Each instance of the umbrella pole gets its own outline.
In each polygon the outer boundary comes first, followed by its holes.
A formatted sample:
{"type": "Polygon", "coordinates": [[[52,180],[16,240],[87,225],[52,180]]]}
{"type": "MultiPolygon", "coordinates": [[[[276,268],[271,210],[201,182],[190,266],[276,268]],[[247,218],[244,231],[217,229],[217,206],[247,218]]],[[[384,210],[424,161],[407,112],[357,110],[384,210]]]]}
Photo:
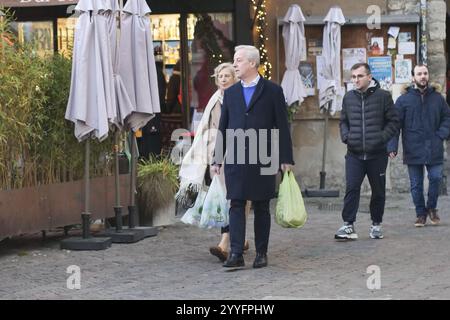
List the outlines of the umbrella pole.
{"type": "Polygon", "coordinates": [[[137,212],[136,201],[136,179],[137,159],[138,155],[136,137],[134,132],[130,130],[131,156],[130,181],[130,193],[128,210],[129,212],[129,226],[128,231],[132,230],[137,232],[136,235],[143,238],[152,237],[157,235],[158,229],[155,227],[138,226],[137,212]]]}
{"type": "Polygon", "coordinates": [[[130,130],[131,150],[131,159],[130,182],[130,204],[128,208],[129,210],[129,228],[135,228],[136,225],[135,220],[136,208],[135,204],[136,184],[136,160],[137,156],[136,143],[136,138],[134,132],[130,130]]]}
{"type": "Polygon", "coordinates": [[[325,167],[326,169],[326,160],[327,146],[329,126],[329,110],[331,107],[331,102],[329,102],[328,108],[324,112],[324,123],[323,146],[322,163],[322,167],[320,173],[320,184],[319,189],[305,189],[305,197],[339,197],[339,190],[329,190],[325,189],[326,172],[325,167]]]}
{"type": "Polygon", "coordinates": [[[116,129],[115,134],[115,143],[114,147],[115,155],[115,207],[114,207],[116,223],[116,232],[118,232],[122,230],[122,209],[120,197],[120,186],[119,163],[119,141],[120,133],[118,129],[116,129]]]}
{"type": "Polygon", "coordinates": [[[82,237],[72,237],[61,241],[60,246],[61,249],[72,250],[105,250],[111,246],[111,238],[107,237],[91,237],[89,233],[91,213],[89,212],[90,208],[90,177],[89,173],[90,165],[90,137],[86,138],[85,151],[85,201],[84,205],[85,205],[84,211],[81,215],[82,219],[82,237]]]}
{"type": "Polygon", "coordinates": [[[325,109],[324,118],[325,119],[324,126],[324,138],[323,147],[322,164],[322,168],[320,174],[320,189],[325,189],[326,172],[325,170],[327,145],[328,135],[329,115],[329,111],[328,111],[331,106],[331,102],[329,102],[329,107],[326,111],[325,109]]]}
{"type": "Polygon", "coordinates": [[[90,207],[89,209],[90,203],[90,177],[89,173],[90,167],[90,138],[87,137],[85,147],[85,209],[82,215],[82,235],[85,240],[90,237],[89,233],[90,223],[90,207]]]}
{"type": "MultiPolygon", "coordinates": [[[[127,228],[123,228],[122,221],[122,209],[120,197],[120,181],[119,158],[119,149],[120,131],[117,127],[114,138],[115,140],[115,151],[114,149],[115,157],[115,204],[114,209],[115,213],[116,229],[109,229],[105,231],[104,235],[110,237],[113,243],[133,243],[141,240],[146,237],[145,230],[139,230],[133,227],[127,228]]],[[[134,225],[134,209],[131,209],[129,217],[130,225],[134,225]]]]}

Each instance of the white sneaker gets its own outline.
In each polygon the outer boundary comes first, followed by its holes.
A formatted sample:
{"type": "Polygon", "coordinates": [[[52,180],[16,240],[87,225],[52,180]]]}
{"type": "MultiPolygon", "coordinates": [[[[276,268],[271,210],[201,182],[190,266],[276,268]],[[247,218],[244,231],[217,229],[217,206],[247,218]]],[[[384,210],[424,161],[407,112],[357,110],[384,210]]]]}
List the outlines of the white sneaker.
{"type": "Polygon", "coordinates": [[[375,239],[383,239],[384,235],[383,237],[382,229],[381,225],[373,225],[370,227],[370,231],[369,234],[370,238],[375,239]]]}
{"type": "Polygon", "coordinates": [[[344,225],[340,228],[338,230],[335,235],[335,239],[342,240],[355,240],[359,237],[358,236],[355,231],[353,224],[344,223],[344,225]]]}

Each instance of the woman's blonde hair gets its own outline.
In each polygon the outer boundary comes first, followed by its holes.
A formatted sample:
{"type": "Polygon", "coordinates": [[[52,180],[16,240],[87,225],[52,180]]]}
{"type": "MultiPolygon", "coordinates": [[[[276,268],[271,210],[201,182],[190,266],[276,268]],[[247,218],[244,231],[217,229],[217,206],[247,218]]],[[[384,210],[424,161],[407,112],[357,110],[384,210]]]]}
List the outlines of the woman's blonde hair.
{"type": "Polygon", "coordinates": [[[237,81],[237,79],[234,68],[232,64],[227,62],[228,63],[223,63],[218,65],[214,70],[214,74],[213,76],[215,79],[215,83],[218,87],[218,79],[219,73],[225,69],[229,69],[233,79],[233,83],[237,81]]]}

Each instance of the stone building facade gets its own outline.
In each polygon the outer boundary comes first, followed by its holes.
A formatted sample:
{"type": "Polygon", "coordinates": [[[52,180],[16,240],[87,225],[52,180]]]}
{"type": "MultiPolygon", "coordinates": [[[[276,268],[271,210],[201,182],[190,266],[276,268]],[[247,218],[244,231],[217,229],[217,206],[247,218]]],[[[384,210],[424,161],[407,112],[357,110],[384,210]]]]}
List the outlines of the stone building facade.
{"type": "MultiPolygon", "coordinates": [[[[267,48],[273,67],[273,80],[280,82],[285,69],[283,58],[276,62],[276,53],[277,19],[282,18],[291,4],[299,4],[307,20],[309,16],[325,16],[331,6],[336,5],[341,7],[346,17],[367,15],[367,8],[372,5],[377,5],[381,10],[381,15],[398,15],[413,14],[420,15],[420,0],[380,0],[362,1],[324,0],[319,2],[314,0],[302,0],[298,1],[286,0],[267,0],[268,37],[270,38],[267,48]],[[277,79],[277,73],[281,76],[277,79]]],[[[293,123],[293,139],[296,164],[295,171],[302,188],[319,188],[319,174],[321,170],[322,158],[324,124],[323,117],[318,111],[319,109],[316,96],[314,99],[308,98],[302,105],[298,116],[293,123]]],[[[446,23],[447,3],[443,0],[427,0],[427,20],[426,27],[427,33],[428,59],[431,81],[439,83],[444,89],[446,84],[446,23]]],[[[338,113],[329,121],[329,130],[326,166],[326,189],[332,188],[344,191],[345,185],[345,177],[344,158],[347,148],[340,142],[338,113]]],[[[409,181],[406,168],[402,162],[401,155],[389,164],[387,175],[387,187],[395,192],[409,192],[409,181]]],[[[363,185],[363,192],[371,192],[366,180],[363,185]]],[[[280,49],[284,48],[281,41],[280,49]]]]}

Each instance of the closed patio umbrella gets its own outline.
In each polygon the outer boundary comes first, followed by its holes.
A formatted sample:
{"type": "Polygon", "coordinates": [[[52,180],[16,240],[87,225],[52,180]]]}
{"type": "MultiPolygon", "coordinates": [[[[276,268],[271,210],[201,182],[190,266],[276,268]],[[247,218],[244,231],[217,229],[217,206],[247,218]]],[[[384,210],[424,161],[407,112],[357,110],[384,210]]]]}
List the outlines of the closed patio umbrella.
{"type": "Polygon", "coordinates": [[[323,72],[324,80],[319,87],[319,105],[324,114],[324,124],[322,168],[320,174],[320,191],[306,191],[307,196],[317,196],[322,197],[324,196],[335,197],[339,196],[339,190],[325,190],[326,170],[326,158],[328,134],[328,126],[329,114],[333,115],[342,109],[342,100],[344,93],[341,83],[341,27],[345,22],[345,18],[340,7],[333,5],[324,19],[325,25],[323,33],[323,50],[324,68],[323,72]]]}
{"type": "Polygon", "coordinates": [[[148,121],[154,117],[154,114],[160,112],[159,94],[158,89],[156,67],[154,55],[153,44],[150,21],[148,16],[151,11],[145,0],[132,0],[127,2],[123,9],[121,20],[121,30],[119,60],[119,74],[122,79],[134,109],[130,115],[120,115],[125,121],[126,126],[136,131],[146,125],[148,121]]]}
{"type": "Polygon", "coordinates": [[[123,81],[129,97],[132,103],[133,109],[132,113],[124,118],[126,127],[131,129],[131,169],[129,217],[129,228],[135,228],[134,219],[136,213],[135,201],[136,189],[136,178],[137,144],[134,132],[146,125],[160,110],[159,95],[155,60],[149,15],[151,11],[145,0],[132,0],[127,2],[123,9],[121,16],[121,28],[119,61],[119,73],[123,81]]]}
{"type": "Polygon", "coordinates": [[[113,13],[112,0],[81,0],[76,7],[76,11],[80,12],[75,32],[70,94],[65,118],[75,123],[75,135],[78,140],[82,141],[91,136],[102,141],[108,136],[109,124],[117,122],[117,118],[111,48],[108,26],[108,19],[113,13]]]}
{"type": "Polygon", "coordinates": [[[282,80],[281,85],[288,105],[291,105],[295,102],[302,103],[307,94],[300,75],[299,68],[300,61],[302,57],[306,57],[306,43],[304,27],[303,23],[305,20],[300,6],[295,4],[290,6],[283,20],[283,29],[282,33],[284,41],[285,51],[286,67],[287,69],[282,80]]]}
{"type": "MultiPolygon", "coordinates": [[[[115,161],[115,203],[114,207],[115,217],[115,229],[106,229],[105,235],[111,237],[113,243],[132,243],[140,240],[147,236],[151,236],[156,235],[155,230],[147,230],[127,229],[122,227],[122,209],[120,193],[119,151],[120,132],[128,126],[127,121],[135,110],[134,104],[132,102],[119,70],[120,60],[120,34],[118,26],[117,14],[108,17],[108,34],[110,38],[112,62],[113,64],[113,72],[115,95],[115,107],[117,114],[117,121],[114,123],[115,127],[114,137],[115,143],[114,151],[115,161]]],[[[123,5],[123,1],[114,0],[110,0],[114,9],[114,13],[122,12],[123,5]]],[[[130,224],[134,226],[134,218],[132,214],[129,218],[130,224]]],[[[120,27],[122,28],[121,20],[119,19],[120,27]]]]}
{"type": "Polygon", "coordinates": [[[70,93],[65,118],[75,123],[75,136],[80,141],[86,141],[85,168],[85,207],[82,215],[83,237],[66,239],[61,242],[61,248],[76,250],[94,250],[105,249],[111,245],[111,238],[89,238],[90,208],[90,183],[89,176],[90,138],[102,141],[107,137],[110,123],[117,123],[117,116],[111,48],[111,40],[109,35],[108,22],[114,14],[114,0],[80,0],[75,10],[80,13],[75,31],[72,72],[70,93]]]}
{"type": "Polygon", "coordinates": [[[333,115],[342,109],[342,100],[344,93],[341,82],[341,27],[345,22],[345,18],[340,7],[334,6],[329,11],[324,20],[325,24],[323,35],[323,54],[325,67],[324,68],[324,77],[326,80],[319,89],[319,104],[321,108],[329,111],[331,115],[333,115]]]}

